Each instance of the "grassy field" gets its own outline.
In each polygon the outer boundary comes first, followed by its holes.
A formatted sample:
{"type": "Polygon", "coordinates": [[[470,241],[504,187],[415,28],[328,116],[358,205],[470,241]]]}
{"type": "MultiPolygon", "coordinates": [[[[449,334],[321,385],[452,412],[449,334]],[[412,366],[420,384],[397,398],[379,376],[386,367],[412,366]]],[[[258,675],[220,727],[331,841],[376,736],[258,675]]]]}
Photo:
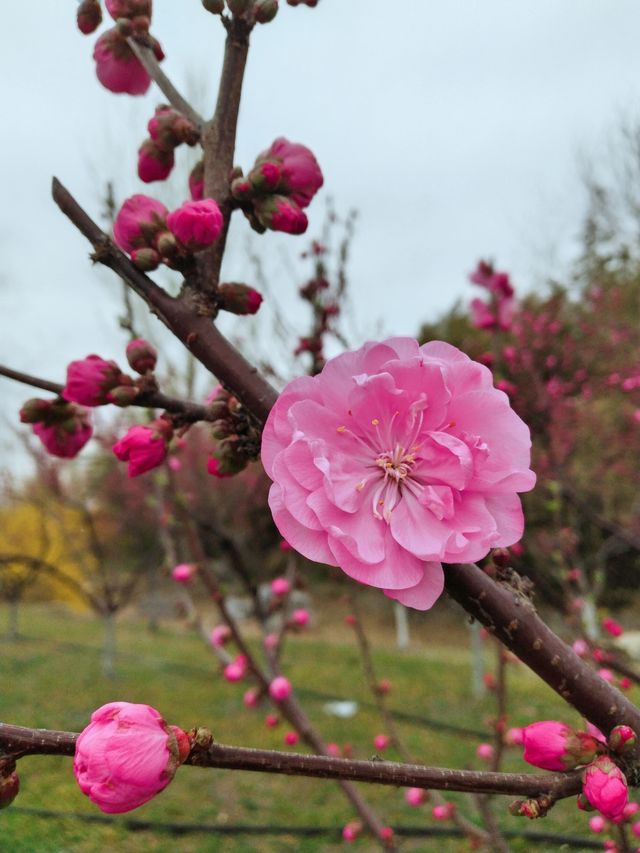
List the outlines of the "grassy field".
{"type": "MultiPolygon", "coordinates": [[[[100,668],[101,625],[91,618],[53,607],[31,606],[22,613],[23,640],[1,643],[0,720],[38,727],[81,730],[95,708],[112,699],[145,702],[159,709],[168,720],[187,729],[198,723],[209,726],[218,741],[248,746],[282,749],[283,726],[272,730],[263,725],[266,708],[251,712],[241,705],[245,684],[231,685],[221,680],[216,662],[198,637],[177,623],[163,625],[157,633],[149,633],[144,624],[133,619],[118,623],[118,674],[113,682],[102,678],[100,668]]],[[[354,815],[333,782],[183,767],[163,794],[129,816],[142,821],[199,824],[222,828],[238,824],[336,827],[335,837],[303,838],[287,835],[222,835],[211,830],[177,835],[157,830],[127,830],[123,817],[103,824],[67,817],[46,819],[25,810],[44,809],[97,817],[102,814],[76,788],[69,758],[33,757],[20,763],[22,790],[14,806],[0,813],[0,853],[176,853],[246,853],[326,853],[346,849],[337,832],[354,815]]],[[[464,632],[450,637],[437,619],[431,629],[426,621],[414,635],[411,650],[395,653],[390,627],[376,624],[371,633],[379,676],[393,680],[390,706],[451,724],[483,730],[493,711],[491,694],[477,701],[471,697],[469,665],[464,632]]],[[[372,755],[371,737],[382,729],[374,710],[362,707],[350,720],[325,714],[322,701],[304,691],[318,691],[340,698],[369,700],[353,640],[337,616],[333,630],[330,623],[288,642],[284,664],[309,714],[327,740],[351,743],[358,758],[372,755]]],[[[402,722],[399,727],[409,749],[422,763],[460,767],[480,766],[474,752],[479,740],[402,722]]],[[[577,723],[576,716],[521,666],[509,667],[510,705],[517,711],[508,724],[517,725],[549,717],[577,723]]],[[[361,785],[362,791],[390,826],[437,826],[428,807],[413,809],[405,804],[401,790],[361,785]]],[[[535,824],[507,816],[507,799],[497,799],[495,807],[501,823],[511,829],[586,834],[587,817],[570,802],[560,803],[545,820],[535,824]]],[[[468,849],[464,840],[403,839],[403,851],[455,851],[468,849]]],[[[512,850],[562,850],[562,846],[513,840],[512,850]]],[[[504,769],[525,770],[517,749],[509,753],[504,769]]],[[[462,796],[451,796],[467,814],[474,815],[472,804],[462,796]]],[[[377,849],[371,840],[361,839],[352,849],[366,851],[377,849]]]]}

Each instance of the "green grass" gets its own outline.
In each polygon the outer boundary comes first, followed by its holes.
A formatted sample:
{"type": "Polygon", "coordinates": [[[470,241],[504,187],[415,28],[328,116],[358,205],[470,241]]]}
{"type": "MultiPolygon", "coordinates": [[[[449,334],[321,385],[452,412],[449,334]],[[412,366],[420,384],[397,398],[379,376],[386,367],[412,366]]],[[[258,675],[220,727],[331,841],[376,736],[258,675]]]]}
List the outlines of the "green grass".
{"type": "MultiPolygon", "coordinates": [[[[248,711],[241,705],[245,684],[229,685],[220,678],[216,661],[197,636],[177,624],[163,625],[157,633],[149,633],[143,623],[125,619],[118,624],[117,679],[105,681],[100,672],[101,625],[93,619],[58,608],[32,606],[22,611],[23,640],[0,645],[0,720],[29,726],[81,730],[96,707],[113,700],[145,702],[159,709],[168,720],[187,729],[197,724],[207,725],[221,743],[281,749],[284,728],[268,729],[262,721],[268,710],[248,711]]],[[[346,848],[330,838],[302,839],[290,836],[222,836],[203,832],[176,836],[154,831],[127,831],[119,820],[105,826],[72,819],[43,819],[19,811],[19,806],[94,815],[101,813],[76,787],[69,758],[33,757],[19,762],[22,789],[14,807],[0,813],[0,850],[15,853],[148,853],[204,853],[208,851],[278,853],[328,853],[346,848]]],[[[141,820],[211,824],[265,824],[342,826],[354,816],[336,784],[324,781],[184,767],[164,793],[130,815],[141,820]]],[[[491,694],[478,701],[471,697],[468,659],[465,644],[450,638],[436,620],[434,627],[420,626],[415,649],[399,654],[392,649],[388,627],[371,631],[379,675],[393,680],[390,706],[454,724],[484,729],[494,710],[491,694]]],[[[332,642],[312,631],[287,643],[284,668],[296,687],[368,701],[354,642],[346,631],[335,630],[332,642]]],[[[463,768],[479,766],[475,754],[476,740],[402,723],[399,728],[417,762],[463,768]]],[[[510,706],[518,711],[508,722],[515,726],[548,717],[576,721],[570,710],[522,666],[509,667],[510,706]]],[[[355,757],[370,757],[372,735],[382,730],[375,711],[364,708],[347,721],[324,714],[321,701],[308,699],[304,706],[326,740],[352,743],[355,757]]],[[[416,810],[405,805],[401,790],[365,785],[360,788],[388,825],[435,826],[428,807],[416,810]]],[[[559,804],[543,822],[534,825],[506,814],[507,799],[496,799],[496,812],[507,827],[586,834],[586,818],[571,801],[559,804]]],[[[467,849],[462,840],[403,840],[403,851],[454,851],[467,849]]],[[[508,753],[504,770],[526,770],[517,750],[508,753]]],[[[551,850],[559,848],[513,841],[512,850],[551,850]]],[[[474,808],[462,795],[450,795],[468,815],[474,808]]],[[[371,840],[361,840],[352,849],[364,851],[376,849],[371,840]]]]}

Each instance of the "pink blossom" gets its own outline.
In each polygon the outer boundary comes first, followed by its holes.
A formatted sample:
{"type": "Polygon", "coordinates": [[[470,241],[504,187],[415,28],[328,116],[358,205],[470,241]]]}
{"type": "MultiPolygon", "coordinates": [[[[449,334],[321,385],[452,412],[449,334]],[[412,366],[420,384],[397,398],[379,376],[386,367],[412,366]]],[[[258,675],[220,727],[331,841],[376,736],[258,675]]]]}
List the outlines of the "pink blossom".
{"type": "Polygon", "coordinates": [[[358,836],[362,830],[362,825],[357,821],[353,821],[344,826],[342,832],[342,836],[343,840],[349,843],[355,841],[358,836]]]}
{"type": "Polygon", "coordinates": [[[170,439],[172,431],[170,424],[166,420],[158,419],[149,425],[136,425],[130,428],[126,435],[113,446],[113,452],[119,460],[128,462],[128,477],[138,476],[162,464],[167,454],[167,443],[170,439]]]}
{"type": "Polygon", "coordinates": [[[563,771],[574,768],[580,764],[585,764],[592,760],[596,753],[597,745],[595,739],[585,732],[576,732],[564,723],[550,720],[537,722],[528,726],[523,729],[524,760],[536,767],[553,771],[563,771]]]}
{"type": "Polygon", "coordinates": [[[280,723],[280,718],[275,714],[268,714],[265,718],[265,723],[267,727],[272,728],[276,727],[280,723]]]}
{"type": "Polygon", "coordinates": [[[129,198],[124,202],[115,219],[113,230],[115,242],[124,252],[130,254],[136,249],[151,246],[158,233],[166,227],[167,209],[161,202],[141,194],[137,194],[129,198]]]}
{"type": "Polygon", "coordinates": [[[484,558],[491,548],[509,546],[521,538],[524,520],[517,492],[532,489],[536,476],[529,470],[530,452],[529,430],[510,407],[507,397],[493,387],[490,371],[448,344],[436,341],[420,346],[410,338],[396,338],[380,343],[367,343],[358,350],[329,360],[320,375],[296,379],[287,386],[271,410],[263,435],[262,462],[273,482],[268,499],[278,531],[305,557],[339,567],[356,581],[384,589],[386,595],[418,609],[429,609],[443,590],[442,562],[469,562],[484,558]]]}
{"type": "Polygon", "coordinates": [[[77,738],[73,772],[81,789],[105,813],[122,813],[141,806],[165,788],[173,777],[177,768],[189,754],[189,742],[185,733],[175,727],[167,725],[157,710],[147,705],[114,701],[99,708],[91,716],[91,722],[77,738]]]}
{"type": "Polygon", "coordinates": [[[211,645],[218,648],[224,646],[231,636],[231,631],[228,625],[224,624],[220,624],[213,628],[210,634],[209,640],[211,645]]]}
{"type": "Polygon", "coordinates": [[[278,676],[272,680],[269,686],[269,695],[276,701],[280,702],[289,698],[292,692],[292,688],[291,684],[287,678],[283,676],[278,676]]]}
{"type": "Polygon", "coordinates": [[[616,821],[622,818],[628,801],[628,791],[626,779],[621,770],[606,756],[601,755],[585,768],[583,775],[583,792],[592,806],[599,810],[604,817],[616,821]]]}
{"type": "Polygon", "coordinates": [[[305,232],[308,225],[308,220],[305,214],[295,201],[283,195],[269,195],[254,202],[255,213],[260,223],[266,228],[276,231],[297,235],[305,232]]]}
{"type": "Polygon", "coordinates": [[[230,682],[235,682],[244,678],[246,674],[246,664],[236,658],[236,659],[225,666],[223,670],[223,674],[225,679],[230,682]]]}
{"type": "Polygon", "coordinates": [[[475,298],[470,302],[471,322],[473,326],[479,329],[493,329],[496,325],[496,318],[493,312],[485,302],[479,298],[475,298]]]}
{"type": "Polygon", "coordinates": [[[147,341],[141,338],[137,338],[130,341],[126,348],[126,357],[130,367],[138,373],[143,375],[154,370],[157,362],[157,350],[147,341]]]}
{"type": "Polygon", "coordinates": [[[295,626],[300,627],[307,627],[310,618],[309,613],[306,609],[301,609],[294,610],[291,616],[291,620],[295,626]]]}
{"type": "Polygon", "coordinates": [[[494,748],[491,744],[487,743],[482,743],[477,746],[476,753],[477,757],[485,761],[489,761],[493,758],[494,754],[494,748]]]}
{"type": "Polygon", "coordinates": [[[602,625],[603,629],[609,633],[613,637],[618,637],[622,635],[623,629],[621,625],[615,620],[609,617],[605,617],[602,621],[602,625]]]}
{"type": "Polygon", "coordinates": [[[447,803],[442,805],[437,805],[432,808],[432,817],[439,821],[445,821],[450,820],[453,815],[456,806],[452,803],[447,803]]]}
{"type": "Polygon", "coordinates": [[[373,745],[377,751],[384,751],[389,747],[390,743],[390,739],[387,735],[383,734],[377,734],[373,739],[373,745]]]}
{"type": "Polygon", "coordinates": [[[279,165],[276,182],[271,178],[274,190],[276,186],[293,199],[300,208],[307,208],[316,192],[323,186],[323,176],[316,159],[312,152],[305,145],[289,142],[285,137],[280,137],[273,142],[269,149],[262,153],[258,159],[258,165],[264,160],[273,162],[279,165]]]}
{"type": "Polygon", "coordinates": [[[284,736],[283,740],[284,740],[285,744],[290,745],[294,745],[298,743],[299,739],[297,732],[293,731],[287,731],[284,736]]]}
{"type": "Polygon", "coordinates": [[[108,13],[116,20],[120,18],[130,18],[138,16],[150,17],[152,9],[152,0],[104,0],[108,13]]]}
{"type": "Polygon", "coordinates": [[[93,432],[89,411],[83,407],[66,401],[61,398],[52,401],[35,398],[26,402],[20,410],[21,422],[31,424],[32,430],[50,454],[62,458],[74,458],[89,440],[93,432]]]}
{"type": "Polygon", "coordinates": [[[121,384],[121,370],[114,361],[107,361],[96,355],[89,355],[84,359],[71,362],[67,368],[67,380],[61,395],[67,400],[91,407],[108,404],[110,400],[109,391],[121,384]]]}
{"type": "Polygon", "coordinates": [[[585,640],[579,638],[572,643],[572,648],[576,655],[583,657],[587,655],[589,651],[589,647],[585,640]]]}
{"type": "Polygon", "coordinates": [[[172,149],[167,150],[158,146],[156,142],[152,139],[147,139],[141,145],[138,152],[138,176],[143,182],[148,183],[164,180],[170,175],[175,163],[174,153],[172,149]]]}
{"type": "Polygon", "coordinates": [[[606,824],[604,818],[599,815],[593,815],[589,820],[589,827],[592,832],[597,834],[603,832],[605,828],[606,824]]]}
{"type": "MultiPolygon", "coordinates": [[[[97,40],[94,48],[93,57],[96,63],[96,73],[99,80],[105,88],[115,93],[125,93],[131,95],[142,95],[146,93],[150,85],[151,80],[148,74],[127,43],[125,36],[121,33],[117,26],[104,32],[97,40]]],[[[160,59],[162,55],[159,45],[155,52],[160,59]]]]}
{"type": "Polygon", "coordinates": [[[258,703],[258,695],[256,691],[252,689],[250,689],[245,692],[243,699],[243,702],[245,706],[249,708],[253,708],[257,707],[258,703]]]}
{"type": "Polygon", "coordinates": [[[223,226],[223,217],[217,204],[213,199],[203,199],[199,201],[187,201],[179,208],[170,213],[167,219],[167,224],[170,230],[182,245],[192,252],[197,252],[213,244],[218,238],[223,226]]]}
{"type": "Polygon", "coordinates": [[[172,571],[172,576],[173,580],[179,583],[188,583],[192,578],[194,571],[193,565],[188,564],[179,564],[174,567],[172,571]]]}
{"type": "Polygon", "coordinates": [[[287,595],[291,591],[291,586],[289,582],[286,578],[282,577],[278,577],[273,579],[270,586],[272,594],[275,596],[280,597],[287,595]]]}
{"type": "Polygon", "coordinates": [[[602,668],[598,670],[598,674],[601,678],[609,683],[613,683],[615,679],[614,673],[610,670],[606,668],[602,668]]]}
{"type": "Polygon", "coordinates": [[[85,35],[93,33],[98,27],[102,20],[102,13],[100,4],[98,0],[82,0],[79,5],[77,11],[77,24],[79,31],[85,35]]]}
{"type": "Polygon", "coordinates": [[[523,744],[524,736],[524,729],[519,727],[513,727],[508,729],[505,735],[505,742],[509,745],[519,745],[523,744]]]}
{"type": "Polygon", "coordinates": [[[412,787],[406,790],[404,796],[407,803],[413,807],[417,807],[423,804],[427,797],[427,793],[424,789],[412,787]]]}
{"type": "Polygon", "coordinates": [[[342,754],[339,745],[334,742],[330,742],[326,744],[326,754],[333,757],[338,757],[342,754]]]}

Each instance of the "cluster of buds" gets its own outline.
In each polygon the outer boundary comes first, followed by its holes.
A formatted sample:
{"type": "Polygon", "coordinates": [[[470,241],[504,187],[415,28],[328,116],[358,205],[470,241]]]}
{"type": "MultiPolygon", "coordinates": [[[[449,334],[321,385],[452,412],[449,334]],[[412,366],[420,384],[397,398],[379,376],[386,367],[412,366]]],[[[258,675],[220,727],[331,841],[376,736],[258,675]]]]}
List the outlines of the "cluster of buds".
{"type": "MultiPolygon", "coordinates": [[[[151,49],[159,62],[165,57],[160,45],[149,32],[152,8],[152,0],[104,0],[109,15],[116,21],[115,26],[107,30],[97,39],[94,49],[93,56],[96,63],[96,75],[104,87],[115,93],[123,93],[133,95],[144,95],[150,86],[151,78],[134,53],[128,42],[128,38],[133,38],[142,45],[151,49]]],[[[84,34],[92,34],[102,22],[102,10],[98,0],[82,0],[77,9],[77,27],[84,34]]]]}
{"type": "Polygon", "coordinates": [[[303,145],[289,142],[283,136],[274,141],[270,147],[259,155],[254,166],[245,178],[238,168],[232,175],[231,192],[254,229],[261,233],[268,229],[293,234],[300,234],[306,232],[308,221],[304,211],[323,184],[322,173],[313,153],[303,145]]]}
{"type": "Polygon", "coordinates": [[[67,379],[61,395],[68,401],[91,407],[95,407],[110,404],[121,406],[127,406],[133,401],[139,392],[131,376],[124,375],[115,361],[108,361],[92,353],[85,358],[71,362],[67,368],[67,379]]]}
{"type": "Polygon", "coordinates": [[[259,434],[252,420],[238,399],[218,385],[207,399],[209,406],[212,423],[212,436],[219,442],[208,462],[207,469],[209,473],[219,478],[226,478],[241,472],[249,462],[255,460],[259,453],[260,445],[259,434]]]}
{"type": "Polygon", "coordinates": [[[507,273],[503,272],[496,272],[492,264],[484,261],[480,261],[475,271],[468,276],[472,283],[485,288],[488,292],[488,302],[478,298],[473,299],[470,306],[472,324],[477,328],[495,331],[500,330],[510,330],[515,308],[514,290],[507,273]]]}
{"type": "Polygon", "coordinates": [[[155,114],[148,123],[149,138],[145,139],[138,151],[138,175],[143,182],[148,183],[166,179],[172,171],[175,161],[175,149],[183,143],[193,147],[198,142],[200,135],[196,126],[177,110],[165,105],[161,105],[156,108],[155,114]]]}
{"type": "Polygon", "coordinates": [[[309,304],[312,310],[312,326],[310,334],[300,338],[293,354],[310,353],[312,360],[310,372],[314,375],[322,370],[325,364],[324,351],[324,336],[332,331],[332,325],[340,313],[339,305],[327,277],[327,269],[324,257],[327,251],[325,247],[316,241],[312,241],[310,252],[303,253],[303,257],[311,257],[314,263],[313,276],[299,290],[300,297],[309,304]]]}
{"type": "Polygon", "coordinates": [[[173,426],[168,418],[161,417],[156,419],[147,425],[135,425],[130,428],[123,438],[113,445],[112,451],[119,460],[128,462],[128,477],[135,477],[147,472],[163,463],[167,455],[169,444],[173,435],[173,426]]]}
{"type": "Polygon", "coordinates": [[[113,231],[115,241],[120,248],[129,255],[136,266],[145,271],[155,270],[161,262],[174,269],[183,269],[192,262],[192,255],[212,245],[218,238],[223,228],[223,217],[214,199],[203,199],[199,201],[188,201],[170,213],[160,201],[138,194],[127,199],[118,212],[113,231]]]}
{"type": "Polygon", "coordinates": [[[141,806],[163,790],[172,780],[179,765],[185,761],[191,749],[191,741],[188,735],[176,726],[168,726],[158,711],[148,705],[114,702],[102,706],[92,714],[90,723],[77,738],[73,772],[80,788],[104,813],[115,814],[126,812],[141,806]]]}
{"type": "Polygon", "coordinates": [[[61,458],[74,458],[89,440],[93,432],[89,412],[83,407],[60,397],[52,400],[34,398],[25,402],[20,411],[20,422],[31,424],[34,433],[41,441],[48,453],[61,458]]]}

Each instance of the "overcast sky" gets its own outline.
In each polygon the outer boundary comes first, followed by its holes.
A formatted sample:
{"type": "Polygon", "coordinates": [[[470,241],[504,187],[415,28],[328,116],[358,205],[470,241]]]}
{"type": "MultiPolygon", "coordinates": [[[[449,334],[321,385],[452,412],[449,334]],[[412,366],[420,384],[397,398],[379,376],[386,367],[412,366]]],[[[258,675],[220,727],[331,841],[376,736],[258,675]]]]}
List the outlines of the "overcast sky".
{"type": "MultiPolygon", "coordinates": [[[[638,116],[640,99],[640,4],[633,0],[447,0],[321,0],[317,8],[282,6],[277,19],[253,35],[240,118],[236,162],[246,168],[278,134],[313,148],[325,175],[325,188],[309,208],[311,235],[321,227],[325,196],[330,193],[339,212],[355,206],[360,213],[351,266],[352,295],[370,329],[381,318],[387,333],[415,334],[421,320],[437,316],[457,298],[472,298],[466,275],[480,256],[491,256],[512,273],[517,286],[528,290],[571,255],[585,202],[577,165],[580,152],[597,158],[621,116],[638,116]]],[[[161,95],[153,87],[145,98],[112,95],[96,82],[91,55],[96,36],[84,37],[74,28],[75,0],[33,0],[6,5],[0,35],[4,114],[0,179],[5,201],[0,212],[0,304],[3,320],[0,361],[61,382],[67,362],[93,352],[120,360],[125,337],[116,327],[119,285],[108,271],[91,269],[86,243],[49,200],[50,178],[55,173],[95,217],[105,183],[112,178],[121,198],[134,192],[163,195],[157,184],[145,187],[135,176],[136,150],[145,135],[145,125],[161,95]]],[[[168,55],[163,67],[180,89],[197,93],[200,110],[210,113],[225,40],[219,20],[203,11],[199,0],[155,0],[153,30],[168,55]]],[[[305,239],[268,234],[253,244],[264,256],[283,306],[294,299],[295,285],[281,260],[282,248],[295,257],[305,239]]],[[[252,282],[245,246],[249,228],[240,216],[232,229],[233,247],[225,272],[227,277],[252,282]]],[[[3,409],[10,415],[30,392],[0,379],[3,409]]]]}

